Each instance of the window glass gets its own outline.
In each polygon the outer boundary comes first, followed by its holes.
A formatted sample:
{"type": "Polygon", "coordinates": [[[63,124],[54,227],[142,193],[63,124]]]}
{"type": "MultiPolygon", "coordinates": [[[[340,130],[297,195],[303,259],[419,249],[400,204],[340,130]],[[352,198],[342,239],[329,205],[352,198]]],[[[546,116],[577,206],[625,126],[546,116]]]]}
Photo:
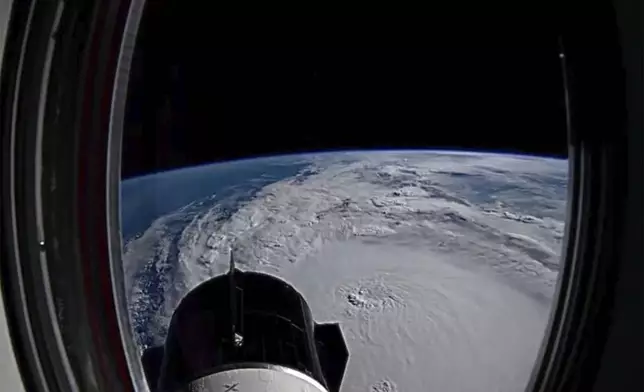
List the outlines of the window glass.
{"type": "MultiPolygon", "coordinates": [[[[457,55],[461,69],[450,71],[450,63],[438,62],[417,49],[386,49],[218,48],[215,41],[209,49],[214,61],[192,63],[178,55],[163,64],[155,61],[167,47],[157,46],[135,55],[125,135],[121,207],[125,280],[134,340],[141,350],[164,343],[171,315],[181,299],[196,285],[227,271],[231,251],[241,269],[270,273],[287,280],[306,298],[316,320],[340,322],[350,353],[342,391],[516,391],[525,388],[544,336],[559,271],[566,212],[568,164],[565,154],[556,157],[503,152],[487,149],[450,149],[350,148],[321,152],[314,141],[323,129],[351,140],[350,146],[368,143],[370,132],[400,134],[456,132],[459,128],[480,126],[480,140],[493,125],[511,127],[518,132],[538,132],[538,127],[565,129],[557,51],[535,51],[535,58],[553,66],[542,75],[491,66],[482,50],[470,55],[481,61],[467,63],[468,55],[457,55]],[[286,155],[290,145],[271,155],[251,147],[287,133],[306,147],[286,155]],[[245,159],[226,152],[228,145],[245,141],[249,146],[245,159]],[[522,96],[507,95],[502,105],[492,102],[495,88],[504,94],[524,91],[522,96]],[[434,115],[442,119],[431,124],[418,122],[434,115]],[[466,68],[478,67],[485,70],[468,76],[466,68]],[[447,80],[442,76],[459,71],[461,76],[447,80]],[[531,94],[542,99],[522,100],[531,94]]],[[[196,58],[196,52],[185,48],[180,54],[196,58]]],[[[565,133],[559,146],[565,152],[565,133]]]]}

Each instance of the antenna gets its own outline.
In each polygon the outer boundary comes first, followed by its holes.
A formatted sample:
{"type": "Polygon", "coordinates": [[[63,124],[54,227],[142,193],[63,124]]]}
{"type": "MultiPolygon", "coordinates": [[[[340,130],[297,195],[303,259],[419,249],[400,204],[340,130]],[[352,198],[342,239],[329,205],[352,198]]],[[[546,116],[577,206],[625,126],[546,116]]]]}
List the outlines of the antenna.
{"type": "Polygon", "coordinates": [[[235,267],[234,254],[233,250],[231,249],[229,252],[230,256],[229,265],[229,274],[232,276],[234,272],[235,267]]]}
{"type": "Polygon", "coordinates": [[[234,347],[241,347],[243,343],[243,336],[238,332],[236,323],[241,318],[238,311],[237,296],[237,286],[235,280],[235,262],[233,249],[230,250],[229,270],[228,274],[229,278],[229,296],[231,315],[230,314],[231,326],[231,340],[233,343],[234,347]]]}

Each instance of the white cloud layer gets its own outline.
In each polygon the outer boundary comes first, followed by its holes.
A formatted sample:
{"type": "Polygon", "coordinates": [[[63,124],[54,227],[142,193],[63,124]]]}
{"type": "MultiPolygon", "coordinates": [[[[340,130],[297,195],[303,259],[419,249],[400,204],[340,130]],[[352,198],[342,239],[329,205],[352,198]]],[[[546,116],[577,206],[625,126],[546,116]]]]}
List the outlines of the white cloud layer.
{"type": "Polygon", "coordinates": [[[317,321],[339,320],[349,342],[351,357],[344,385],[346,391],[438,390],[442,391],[521,390],[525,385],[542,338],[556,282],[564,225],[567,162],[558,160],[498,155],[435,153],[364,153],[319,154],[310,157],[311,166],[300,175],[268,185],[224,219],[220,204],[205,208],[202,212],[188,216],[181,210],[155,221],[143,235],[127,244],[124,255],[131,310],[136,330],[152,336],[155,344],[161,343],[172,312],[186,291],[208,278],[226,271],[229,249],[233,249],[241,268],[265,271],[287,279],[308,298],[317,321]]]}

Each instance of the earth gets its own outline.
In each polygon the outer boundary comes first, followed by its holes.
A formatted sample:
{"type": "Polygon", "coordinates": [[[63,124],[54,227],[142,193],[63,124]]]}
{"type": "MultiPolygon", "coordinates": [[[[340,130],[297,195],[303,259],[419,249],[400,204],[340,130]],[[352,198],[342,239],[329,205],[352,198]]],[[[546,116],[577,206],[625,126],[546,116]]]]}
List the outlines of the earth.
{"type": "Polygon", "coordinates": [[[342,391],[517,391],[525,388],[542,342],[555,290],[564,231],[568,161],[541,157],[482,153],[433,151],[365,151],[283,156],[228,162],[167,172],[122,181],[121,193],[124,269],[132,331],[140,349],[163,343],[172,312],[182,297],[196,285],[227,270],[230,251],[234,251],[238,268],[267,272],[287,280],[307,298],[316,322],[339,321],[351,353],[342,391]]]}

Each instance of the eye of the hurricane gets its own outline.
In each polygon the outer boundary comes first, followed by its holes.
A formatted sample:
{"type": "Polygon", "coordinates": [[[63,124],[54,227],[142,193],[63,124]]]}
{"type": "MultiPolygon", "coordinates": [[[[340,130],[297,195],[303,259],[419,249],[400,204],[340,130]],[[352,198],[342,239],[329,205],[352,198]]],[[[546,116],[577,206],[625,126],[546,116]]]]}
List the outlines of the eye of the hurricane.
{"type": "Polygon", "coordinates": [[[208,36],[207,57],[198,42],[171,36],[167,28],[176,16],[156,4],[144,13],[133,58],[124,128],[121,192],[122,262],[130,332],[152,392],[197,385],[227,391],[243,391],[264,379],[319,391],[412,391],[416,390],[517,391],[526,387],[543,342],[561,267],[567,209],[568,167],[559,53],[555,41],[550,49],[502,55],[503,72],[486,55],[425,47],[335,47],[331,39],[324,49],[308,49],[293,37],[267,29],[268,37],[228,42],[214,31],[208,36]],[[537,128],[561,133],[554,149],[509,146],[481,136],[490,128],[516,133],[537,132],[537,128]],[[462,131],[463,149],[440,148],[443,135],[462,131]],[[394,136],[424,134],[413,149],[397,147],[394,136]],[[480,135],[469,145],[466,130],[480,135]],[[338,144],[322,145],[325,135],[338,144]]]}

